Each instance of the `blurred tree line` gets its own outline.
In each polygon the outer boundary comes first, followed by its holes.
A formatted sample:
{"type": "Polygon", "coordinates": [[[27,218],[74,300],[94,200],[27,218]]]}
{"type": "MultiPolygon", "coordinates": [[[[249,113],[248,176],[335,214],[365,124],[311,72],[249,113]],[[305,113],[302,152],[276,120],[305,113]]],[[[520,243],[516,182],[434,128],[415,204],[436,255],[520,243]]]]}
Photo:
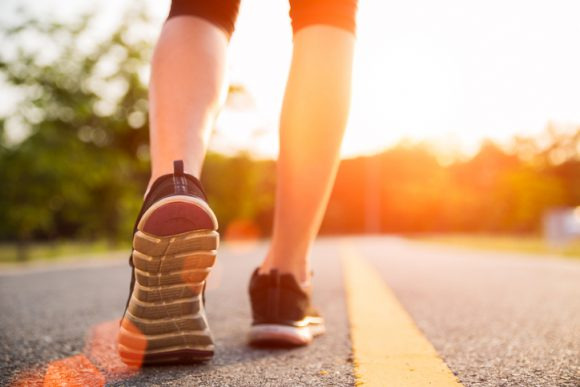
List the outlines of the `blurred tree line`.
{"type": "Polygon", "coordinates": [[[580,205],[580,125],[575,131],[559,132],[552,127],[547,128],[544,138],[515,138],[510,152],[490,141],[485,142],[472,158],[442,165],[428,144],[400,144],[377,155],[343,160],[322,230],[328,232],[383,232],[406,233],[444,232],[513,233],[537,233],[541,231],[543,213],[549,208],[580,205]],[[370,225],[368,220],[374,216],[378,220],[370,225]],[[539,145],[544,141],[551,145],[545,147],[539,145]]]}
{"type": "MultiPolygon", "coordinates": [[[[152,44],[133,30],[148,20],[146,14],[132,11],[111,35],[99,42],[90,41],[90,18],[84,17],[71,25],[29,19],[15,27],[2,28],[0,38],[4,43],[0,58],[0,80],[10,94],[19,101],[15,109],[0,116],[0,241],[19,243],[23,257],[30,241],[70,238],[92,240],[105,238],[112,244],[129,239],[149,173],[146,75],[143,71],[151,54],[152,44]]],[[[567,135],[548,127],[549,146],[541,146],[536,138],[519,138],[509,153],[488,141],[472,159],[441,165],[427,145],[403,143],[372,157],[362,157],[343,161],[321,231],[326,233],[471,231],[506,232],[538,232],[542,212],[549,207],[580,204],[580,164],[579,149],[580,129],[567,135]]],[[[271,229],[275,181],[275,161],[253,160],[247,153],[232,157],[210,153],[206,160],[202,178],[223,232],[236,229],[231,235],[267,235],[271,229]]],[[[230,92],[243,92],[243,88],[232,86],[230,92]]]]}
{"type": "MultiPolygon", "coordinates": [[[[0,115],[0,210],[2,217],[0,224],[0,241],[18,244],[24,258],[29,242],[62,239],[96,240],[106,238],[112,245],[129,239],[149,176],[147,81],[146,71],[152,51],[152,39],[138,33],[151,26],[149,16],[141,10],[128,9],[115,31],[101,40],[96,39],[91,23],[95,18],[87,15],[67,24],[28,17],[25,11],[14,20],[22,19],[17,26],[0,26],[0,39],[3,43],[0,55],[0,83],[6,95],[18,101],[15,108],[0,115]]],[[[273,186],[272,162],[254,162],[246,155],[231,157],[209,153],[203,176],[220,176],[219,180],[202,178],[221,223],[225,228],[233,219],[268,219],[273,198],[269,191],[254,192],[257,186],[273,186]]],[[[244,93],[244,87],[232,84],[229,93],[244,93]]]]}

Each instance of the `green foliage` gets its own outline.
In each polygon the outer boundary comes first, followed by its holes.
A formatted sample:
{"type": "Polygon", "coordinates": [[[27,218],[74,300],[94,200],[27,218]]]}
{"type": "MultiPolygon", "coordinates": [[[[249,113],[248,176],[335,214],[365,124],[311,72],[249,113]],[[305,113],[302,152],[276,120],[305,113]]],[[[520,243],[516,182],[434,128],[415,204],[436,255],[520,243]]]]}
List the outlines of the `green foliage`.
{"type": "MultiPolygon", "coordinates": [[[[62,236],[91,238],[104,235],[113,243],[121,232],[131,227],[132,215],[137,209],[139,195],[147,173],[147,159],[143,155],[147,142],[147,116],[146,87],[139,77],[139,71],[148,61],[151,49],[150,44],[144,41],[130,41],[132,23],[125,22],[103,42],[91,42],[90,18],[84,17],[74,26],[30,19],[19,27],[2,31],[2,39],[13,43],[16,50],[4,50],[0,63],[0,70],[6,83],[22,97],[16,109],[0,121],[2,129],[0,140],[0,178],[3,188],[0,192],[0,205],[5,219],[0,225],[0,238],[24,240],[62,236]],[[15,140],[8,132],[10,127],[23,138],[15,140]]],[[[146,16],[138,13],[137,19],[146,22],[146,16]]]]}
{"type": "Polygon", "coordinates": [[[210,152],[206,158],[202,175],[202,182],[208,193],[210,203],[220,223],[221,230],[226,230],[228,224],[235,220],[251,221],[257,225],[264,235],[271,229],[271,221],[273,212],[275,180],[275,162],[266,160],[256,161],[246,154],[241,154],[234,157],[230,157],[210,152]]]}
{"type": "MultiPolygon", "coordinates": [[[[29,20],[14,28],[0,30],[2,41],[12,42],[12,47],[4,48],[0,60],[0,76],[21,100],[16,109],[0,119],[0,210],[4,214],[0,225],[0,240],[17,241],[26,246],[30,240],[49,240],[60,238],[99,240],[105,237],[111,244],[128,239],[141,203],[149,172],[147,105],[147,87],[140,76],[148,64],[151,53],[151,41],[140,37],[133,29],[149,22],[145,14],[129,9],[122,22],[111,35],[98,42],[93,41],[90,17],[80,18],[77,24],[67,25],[46,21],[29,20]]],[[[233,220],[260,220],[263,232],[269,231],[273,196],[274,178],[272,161],[254,162],[247,154],[231,158],[209,153],[203,176],[220,176],[220,178],[204,180],[213,207],[218,215],[223,230],[233,220]]],[[[243,85],[232,85],[229,93],[244,93],[243,85]]]]}

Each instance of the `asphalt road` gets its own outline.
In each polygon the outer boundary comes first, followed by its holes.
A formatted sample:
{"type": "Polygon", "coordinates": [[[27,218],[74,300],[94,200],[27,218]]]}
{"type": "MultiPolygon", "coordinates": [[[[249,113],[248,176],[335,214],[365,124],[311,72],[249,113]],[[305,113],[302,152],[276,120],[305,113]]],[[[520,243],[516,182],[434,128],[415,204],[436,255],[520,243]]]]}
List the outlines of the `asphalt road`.
{"type": "Polygon", "coordinates": [[[60,268],[0,272],[0,381],[4,384],[42,380],[61,365],[83,356],[91,362],[109,385],[155,385],[246,386],[354,385],[355,381],[342,276],[339,257],[341,242],[350,244],[373,265],[454,373],[468,386],[580,386],[580,261],[502,253],[472,251],[464,249],[413,243],[390,237],[320,238],[313,251],[315,298],[327,321],[327,334],[308,347],[290,350],[258,350],[246,346],[246,333],[250,320],[246,281],[265,252],[265,244],[221,246],[218,255],[219,264],[212,273],[208,294],[208,317],[218,346],[214,360],[200,365],[151,368],[135,373],[127,371],[114,355],[115,321],[122,313],[128,290],[129,270],[125,260],[107,261],[97,265],[66,265],[60,268]]]}

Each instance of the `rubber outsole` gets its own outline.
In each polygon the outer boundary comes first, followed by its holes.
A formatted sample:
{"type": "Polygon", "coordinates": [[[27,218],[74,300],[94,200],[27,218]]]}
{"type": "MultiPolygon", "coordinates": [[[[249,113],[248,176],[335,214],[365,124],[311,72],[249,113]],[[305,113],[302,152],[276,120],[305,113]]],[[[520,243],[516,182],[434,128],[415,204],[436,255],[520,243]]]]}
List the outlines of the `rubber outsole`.
{"type": "MultiPolygon", "coordinates": [[[[216,259],[216,252],[219,242],[215,217],[207,205],[197,199],[186,196],[173,196],[156,203],[144,213],[134,237],[132,260],[134,265],[135,285],[119,330],[118,341],[118,351],[122,361],[128,365],[138,367],[150,365],[185,363],[194,363],[210,359],[214,353],[214,342],[206,319],[202,296],[205,282],[216,259]],[[147,226],[147,221],[154,215],[156,220],[162,219],[168,224],[164,230],[180,229],[185,222],[182,215],[191,216],[206,217],[205,224],[210,219],[214,229],[194,230],[167,235],[152,234],[147,226]],[[177,204],[181,208],[192,207],[182,212],[178,221],[172,222],[177,204]],[[165,205],[172,210],[167,213],[163,213],[165,205]]],[[[164,228],[158,223],[154,223],[154,231],[164,228]]]]}
{"type": "Polygon", "coordinates": [[[251,345],[270,347],[302,346],[310,344],[314,338],[325,333],[325,328],[323,323],[317,323],[308,325],[301,327],[297,327],[278,324],[261,324],[253,325],[250,329],[248,340],[251,345]]]}

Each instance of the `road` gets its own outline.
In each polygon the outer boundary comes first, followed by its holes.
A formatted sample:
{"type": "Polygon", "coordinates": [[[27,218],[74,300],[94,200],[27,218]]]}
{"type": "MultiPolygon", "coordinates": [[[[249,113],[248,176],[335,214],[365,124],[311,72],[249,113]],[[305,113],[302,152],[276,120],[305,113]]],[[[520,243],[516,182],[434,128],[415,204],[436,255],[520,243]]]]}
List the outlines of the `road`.
{"type": "Polygon", "coordinates": [[[119,362],[114,350],[115,331],[126,300],[130,272],[125,260],[109,260],[96,264],[65,265],[59,268],[10,270],[0,271],[0,379],[3,384],[24,384],[73,377],[80,372],[108,385],[147,385],[251,386],[354,385],[356,358],[352,351],[341,258],[345,245],[375,270],[452,372],[467,386],[580,386],[580,261],[546,257],[483,251],[412,242],[394,237],[346,237],[342,238],[319,238],[312,252],[314,276],[315,299],[327,321],[327,334],[308,347],[290,350],[254,349],[246,346],[246,332],[250,321],[247,283],[249,276],[266,251],[266,243],[224,244],[218,252],[218,263],[210,278],[207,300],[208,317],[217,343],[216,357],[211,361],[200,365],[151,368],[136,372],[128,369],[119,362]]]}

